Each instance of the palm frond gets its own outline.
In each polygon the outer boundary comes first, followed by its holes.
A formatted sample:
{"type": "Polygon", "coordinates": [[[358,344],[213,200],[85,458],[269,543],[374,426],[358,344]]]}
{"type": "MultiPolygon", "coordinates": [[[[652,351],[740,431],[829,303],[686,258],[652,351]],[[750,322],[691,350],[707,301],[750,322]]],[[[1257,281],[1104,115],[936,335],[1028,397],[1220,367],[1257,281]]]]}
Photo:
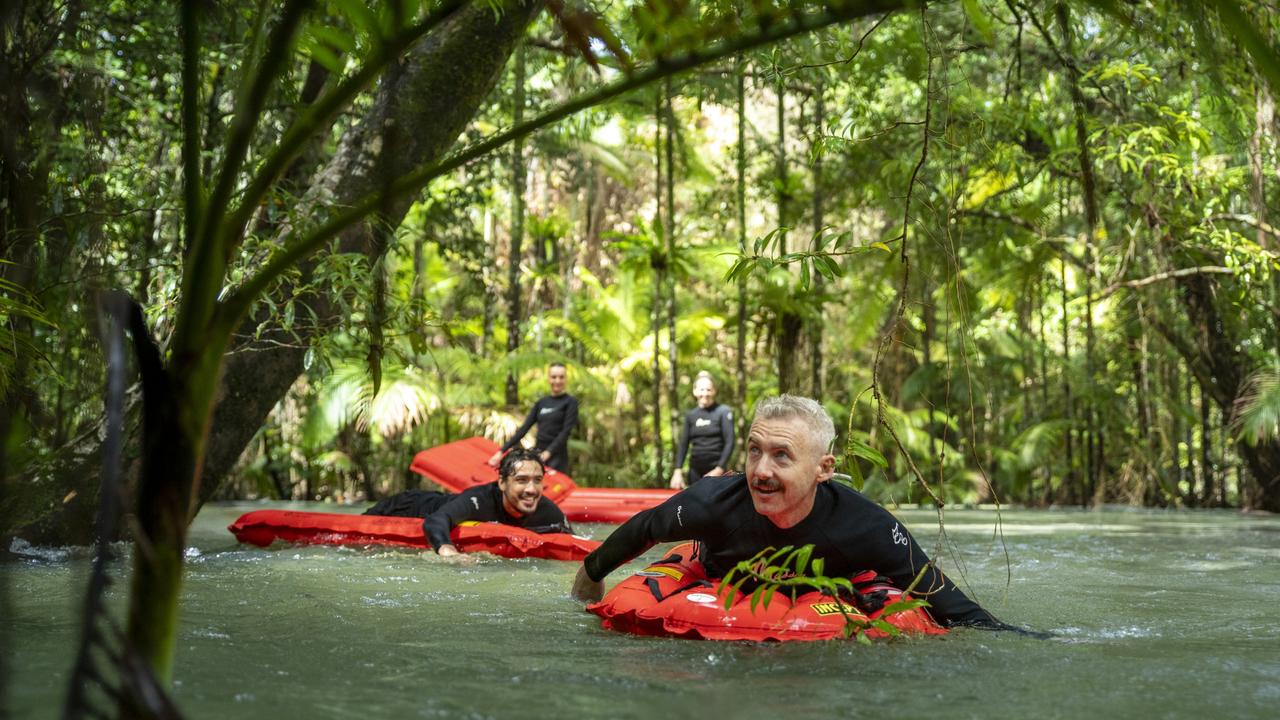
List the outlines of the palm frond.
{"type": "Polygon", "coordinates": [[[1269,367],[1265,367],[1255,372],[1249,377],[1234,404],[1234,418],[1231,424],[1232,435],[1253,445],[1280,438],[1280,362],[1273,362],[1269,367]]]}

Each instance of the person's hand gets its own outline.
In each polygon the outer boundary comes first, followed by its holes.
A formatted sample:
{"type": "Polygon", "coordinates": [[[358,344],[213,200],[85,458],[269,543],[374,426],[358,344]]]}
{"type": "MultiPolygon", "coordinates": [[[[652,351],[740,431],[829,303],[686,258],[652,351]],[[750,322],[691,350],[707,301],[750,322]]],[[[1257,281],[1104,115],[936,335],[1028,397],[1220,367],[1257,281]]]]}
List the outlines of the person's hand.
{"type": "Polygon", "coordinates": [[[495,452],[486,462],[489,466],[494,468],[498,468],[500,464],[502,457],[502,451],[495,452]]]}
{"type": "Polygon", "coordinates": [[[542,451],[539,456],[544,463],[548,462],[551,457],[551,453],[548,451],[542,451]]]}
{"type": "Polygon", "coordinates": [[[682,470],[678,468],[673,471],[669,487],[672,489],[679,490],[685,489],[686,485],[684,481],[682,470]]]}
{"type": "Polygon", "coordinates": [[[438,555],[444,557],[455,556],[460,554],[456,547],[451,544],[442,544],[436,551],[438,555]]]}
{"type": "Polygon", "coordinates": [[[717,466],[703,475],[707,477],[719,476],[724,475],[726,471],[722,467],[717,466]]]}
{"type": "Polygon", "coordinates": [[[599,602],[605,594],[605,587],[603,581],[592,580],[587,573],[584,565],[579,568],[570,593],[573,598],[589,602],[599,602]]]}

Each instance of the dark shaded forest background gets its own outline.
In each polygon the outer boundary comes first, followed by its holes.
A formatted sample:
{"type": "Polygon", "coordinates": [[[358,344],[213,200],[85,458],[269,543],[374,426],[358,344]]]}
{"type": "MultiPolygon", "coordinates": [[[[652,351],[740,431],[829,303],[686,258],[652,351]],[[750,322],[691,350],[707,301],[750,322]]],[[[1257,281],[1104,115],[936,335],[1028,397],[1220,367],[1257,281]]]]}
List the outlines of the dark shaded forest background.
{"type": "MultiPolygon", "coordinates": [[[[1280,171],[1273,80],[1277,9],[1270,3],[1111,3],[980,1],[857,5],[847,21],[725,57],[638,87],[442,173],[423,189],[368,208],[368,220],[288,269],[247,304],[226,349],[196,500],[231,498],[375,498],[419,481],[405,470],[416,450],[476,433],[502,438],[544,391],[545,365],[569,363],[571,391],[582,399],[574,476],[589,485],[666,485],[680,416],[696,373],[707,370],[744,423],[756,398],[779,390],[819,396],[837,420],[841,469],[881,501],[1280,508],[1280,235],[1273,225],[1280,171]]],[[[291,157],[268,194],[245,210],[243,235],[217,267],[203,267],[230,297],[281,248],[291,230],[442,154],[555,110],[606,82],[628,76],[632,61],[677,56],[744,30],[719,23],[744,11],[735,3],[652,3],[599,7],[598,26],[564,3],[549,3],[526,30],[513,10],[485,17],[459,46],[416,47],[327,118],[307,114],[419,10],[418,3],[203,3],[202,59],[186,77],[170,2],[6,3],[0,61],[0,316],[5,492],[0,496],[0,534],[72,540],[86,537],[95,500],[105,384],[95,292],[123,288],[140,303],[162,355],[171,345],[191,259],[183,153],[212,180],[233,150],[238,110],[257,107],[256,133],[241,149],[244,168],[268,162],[298,118],[313,118],[316,136],[291,157]],[[254,66],[272,53],[270,33],[294,5],[311,6],[279,64],[278,82],[255,101],[246,85],[254,66]],[[182,104],[184,82],[198,90],[199,103],[182,104]]],[[[748,15],[786,14],[768,3],[748,3],[748,15]]],[[[246,191],[247,180],[228,183],[230,199],[246,191]]]]}

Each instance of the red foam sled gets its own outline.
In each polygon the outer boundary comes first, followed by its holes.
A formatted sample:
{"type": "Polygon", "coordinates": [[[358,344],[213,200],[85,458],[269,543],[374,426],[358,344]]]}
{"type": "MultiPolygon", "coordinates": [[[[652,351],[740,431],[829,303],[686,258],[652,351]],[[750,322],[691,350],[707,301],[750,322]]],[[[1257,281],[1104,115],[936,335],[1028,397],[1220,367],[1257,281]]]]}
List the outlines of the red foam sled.
{"type": "Polygon", "coordinates": [[[557,504],[570,521],[620,524],[625,522],[638,512],[657,506],[675,494],[676,490],[648,488],[591,488],[579,487],[557,504]]]}
{"type": "MultiPolygon", "coordinates": [[[[556,503],[570,521],[621,524],[638,512],[654,507],[674,495],[676,491],[669,489],[637,488],[579,488],[566,473],[548,468],[544,483],[544,495],[556,503]]],[[[445,444],[418,452],[410,468],[432,481],[454,492],[461,492],[471,487],[496,481],[499,473],[486,462],[500,447],[487,438],[473,437],[445,444]]]]}
{"type": "MultiPolygon", "coordinates": [[[[258,510],[243,515],[227,527],[241,542],[266,547],[278,540],[292,543],[338,545],[385,545],[431,549],[419,518],[343,514],[277,510],[258,510]]],[[[539,534],[526,529],[497,523],[463,523],[452,529],[451,540],[461,552],[487,552],[507,558],[531,557],[578,562],[599,546],[599,542],[564,533],[539,534]]]]}
{"type": "MultiPolygon", "coordinates": [[[[491,483],[499,479],[498,471],[487,464],[488,459],[499,450],[499,446],[491,440],[481,437],[472,437],[437,446],[417,453],[411,464],[411,469],[450,491],[457,493],[475,486],[491,483]]],[[[557,504],[577,487],[569,476],[552,468],[547,468],[543,485],[543,494],[557,504]]]]}
{"type": "MultiPolygon", "coordinates": [[[[589,605],[586,609],[602,618],[603,628],[640,635],[714,640],[783,641],[811,641],[846,638],[846,616],[863,623],[882,617],[884,610],[865,615],[855,607],[814,591],[799,595],[794,601],[784,592],[775,592],[767,606],[760,602],[753,611],[749,594],[737,596],[729,608],[725,607],[718,580],[707,578],[701,562],[693,559],[694,544],[686,543],[677,546],[662,560],[618,583],[600,602],[589,605]]],[[[904,634],[946,634],[921,607],[905,611],[884,616],[884,620],[904,634]]],[[[878,584],[863,588],[864,592],[886,590],[888,604],[905,597],[901,591],[890,585],[878,584]]],[[[869,638],[881,638],[889,634],[869,624],[864,631],[869,638]]],[[[855,583],[876,577],[873,571],[854,577],[855,583]]]]}

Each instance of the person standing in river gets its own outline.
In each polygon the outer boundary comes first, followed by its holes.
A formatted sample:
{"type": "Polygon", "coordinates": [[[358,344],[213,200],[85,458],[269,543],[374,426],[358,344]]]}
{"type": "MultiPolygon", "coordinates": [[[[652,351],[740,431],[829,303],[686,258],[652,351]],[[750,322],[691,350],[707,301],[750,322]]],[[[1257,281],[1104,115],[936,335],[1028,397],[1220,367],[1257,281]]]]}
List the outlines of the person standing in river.
{"type": "Polygon", "coordinates": [[[488,461],[489,466],[498,467],[505,453],[518,444],[535,422],[538,427],[535,438],[535,446],[546,466],[568,474],[570,466],[567,447],[568,439],[577,422],[579,410],[578,400],[567,392],[567,367],[562,363],[557,362],[548,366],[548,382],[551,394],[541,398],[534,404],[524,422],[516,431],[488,461]]]}
{"type": "Polygon", "coordinates": [[[692,391],[698,406],[686,412],[681,436],[677,449],[670,484],[671,489],[683,489],[704,477],[718,476],[724,474],[734,447],[733,413],[729,407],[716,402],[716,386],[710,373],[704,371],[697,373],[692,391]],[[689,454],[689,472],[687,483],[683,470],[686,454],[689,454]]]}

